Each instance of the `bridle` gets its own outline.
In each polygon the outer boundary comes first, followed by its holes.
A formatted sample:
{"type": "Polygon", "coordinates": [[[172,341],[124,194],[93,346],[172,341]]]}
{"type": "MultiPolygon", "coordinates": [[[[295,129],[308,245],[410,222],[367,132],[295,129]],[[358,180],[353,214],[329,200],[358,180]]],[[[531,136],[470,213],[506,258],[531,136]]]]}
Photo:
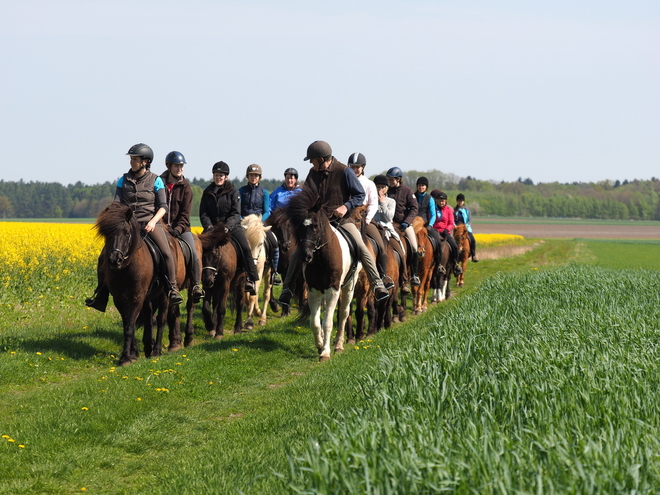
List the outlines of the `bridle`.
{"type": "MultiPolygon", "coordinates": [[[[121,257],[121,261],[122,263],[126,262],[129,258],[129,256],[120,249],[115,247],[109,251],[108,256],[115,252],[119,253],[121,257]]],[[[129,230],[128,237],[128,242],[129,250],[132,242],[132,234],[129,230]]]]}

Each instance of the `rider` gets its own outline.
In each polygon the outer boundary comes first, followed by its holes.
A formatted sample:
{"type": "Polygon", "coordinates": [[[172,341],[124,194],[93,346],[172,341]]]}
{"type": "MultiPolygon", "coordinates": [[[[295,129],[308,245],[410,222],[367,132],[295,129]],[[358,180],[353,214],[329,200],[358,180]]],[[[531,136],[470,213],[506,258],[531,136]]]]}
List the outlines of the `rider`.
{"type": "Polygon", "coordinates": [[[382,236],[376,224],[371,222],[378,209],[378,193],[375,184],[364,175],[364,169],[366,165],[366,157],[361,153],[352,153],[348,159],[348,166],[352,168],[354,172],[365,192],[365,198],[363,204],[367,206],[365,221],[367,233],[378,245],[378,254],[376,260],[377,268],[381,277],[384,281],[387,289],[394,287],[394,282],[389,277],[385,278],[387,273],[387,254],[382,236]]]}
{"type": "Polygon", "coordinates": [[[405,248],[398,233],[391,222],[394,216],[396,207],[396,200],[387,196],[388,188],[388,179],[383,175],[376,175],[373,181],[377,189],[378,199],[378,208],[376,213],[373,218],[373,222],[379,224],[385,231],[388,239],[394,237],[397,242],[393,244],[393,248],[399,253],[401,261],[401,266],[400,277],[403,277],[407,272],[405,252],[405,248]]]}
{"type": "MultiPolygon", "coordinates": [[[[352,170],[332,156],[332,150],[329,144],[323,141],[315,141],[308,146],[305,161],[309,160],[312,165],[304,184],[318,195],[321,203],[325,203],[330,216],[340,219],[363,203],[365,194],[363,189],[352,170]]],[[[374,290],[376,299],[381,300],[387,298],[389,294],[378,274],[373,258],[367,249],[357,228],[352,222],[341,225],[352,237],[357,245],[362,262],[368,277],[374,290]]],[[[290,288],[302,265],[299,247],[291,255],[290,261],[279,303],[289,305],[293,294],[290,288]]]]}
{"type": "MultiPolygon", "coordinates": [[[[247,184],[238,189],[240,201],[240,211],[243,218],[251,214],[255,214],[260,216],[263,222],[267,219],[271,212],[269,192],[260,185],[260,181],[262,177],[262,167],[256,164],[248,165],[246,172],[247,184]]],[[[277,271],[280,253],[279,248],[279,244],[274,234],[270,230],[265,234],[270,244],[272,253],[271,260],[272,273],[271,282],[275,285],[281,285],[281,279],[277,271]]]]}
{"type": "Polygon", "coordinates": [[[465,196],[461,193],[459,193],[456,198],[457,203],[454,212],[455,220],[455,224],[458,225],[462,223],[465,224],[470,244],[471,257],[473,262],[478,262],[476,251],[476,241],[473,234],[471,224],[471,215],[469,210],[465,206],[465,196]]]}
{"type": "Polygon", "coordinates": [[[247,277],[245,291],[256,296],[256,291],[254,281],[259,280],[259,278],[253,258],[244,230],[241,225],[240,202],[238,191],[228,179],[230,168],[225,162],[219,161],[212,166],[213,182],[204,190],[200,204],[200,219],[205,232],[212,228],[220,223],[224,224],[226,231],[230,232],[233,239],[239,244],[247,277]]]}
{"type": "Polygon", "coordinates": [[[186,162],[184,155],[177,151],[172,151],[166,157],[165,161],[167,169],[159,176],[164,181],[168,206],[168,211],[164,219],[170,234],[185,241],[190,248],[192,260],[192,273],[191,278],[194,283],[191,292],[192,300],[196,303],[200,301],[204,294],[200,286],[201,272],[193,235],[190,229],[190,218],[193,196],[192,188],[183,175],[184,166],[186,162]]]}
{"type": "Polygon", "coordinates": [[[302,190],[297,184],[298,176],[298,171],[294,168],[289,167],[284,171],[284,182],[270,194],[270,214],[277,208],[285,206],[291,197],[292,196],[298,193],[302,190]]]}
{"type": "Polygon", "coordinates": [[[458,246],[452,234],[453,229],[455,225],[454,220],[454,212],[451,206],[447,205],[447,194],[435,188],[431,194],[436,201],[437,207],[437,217],[433,227],[439,232],[443,239],[449,243],[455,266],[453,275],[457,276],[462,273],[462,269],[459,263],[459,253],[458,246]]]}
{"type": "MultiPolygon", "coordinates": [[[[389,185],[388,196],[394,199],[396,203],[396,209],[393,221],[400,224],[400,230],[407,236],[412,252],[412,276],[409,283],[414,286],[420,286],[420,280],[417,274],[419,261],[419,256],[416,235],[412,223],[418,212],[418,204],[413,192],[408,186],[402,184],[402,170],[398,167],[392,167],[387,171],[386,175],[389,185]]],[[[405,280],[402,288],[404,291],[409,290],[407,280],[405,280]]]]}
{"type": "MultiPolygon", "coordinates": [[[[153,150],[147,144],[139,143],[131,147],[126,154],[130,156],[130,170],[121,177],[117,183],[114,201],[123,203],[131,208],[139,224],[149,237],[158,247],[164,259],[167,270],[168,299],[170,303],[176,305],[183,302],[176,285],[176,273],[175,266],[165,231],[160,221],[168,211],[165,187],[161,178],[150,171],[150,166],[153,160],[153,150]]],[[[86,299],[86,305],[100,311],[105,311],[110,289],[99,281],[94,297],[86,299]]]]}
{"type": "Polygon", "coordinates": [[[422,176],[417,179],[415,196],[418,202],[418,216],[422,217],[426,224],[428,234],[432,237],[438,249],[438,253],[440,253],[441,245],[441,238],[437,230],[433,228],[436,218],[437,207],[434,199],[428,192],[429,181],[426,177],[422,176]]]}

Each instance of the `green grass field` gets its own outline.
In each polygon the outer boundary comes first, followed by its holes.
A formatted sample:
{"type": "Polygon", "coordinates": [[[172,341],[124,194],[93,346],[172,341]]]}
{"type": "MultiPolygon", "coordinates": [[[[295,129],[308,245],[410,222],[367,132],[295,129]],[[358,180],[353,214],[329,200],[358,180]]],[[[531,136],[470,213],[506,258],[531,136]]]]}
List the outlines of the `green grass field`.
{"type": "Polygon", "coordinates": [[[553,493],[652,492],[660,483],[658,471],[660,400],[656,399],[660,278],[656,243],[548,240],[523,256],[470,264],[465,289],[455,291],[455,298],[347,350],[327,363],[319,364],[309,329],[281,317],[254,331],[216,341],[208,337],[197,314],[195,346],[157,359],[142,358],[130,367],[114,368],[122,343],[120,317],[114,309],[104,314],[85,309],[81,302],[91,289],[76,284],[26,301],[14,301],[5,293],[0,315],[0,493],[428,493],[443,490],[459,493],[553,493]],[[627,262],[644,259],[644,270],[627,262]]]}

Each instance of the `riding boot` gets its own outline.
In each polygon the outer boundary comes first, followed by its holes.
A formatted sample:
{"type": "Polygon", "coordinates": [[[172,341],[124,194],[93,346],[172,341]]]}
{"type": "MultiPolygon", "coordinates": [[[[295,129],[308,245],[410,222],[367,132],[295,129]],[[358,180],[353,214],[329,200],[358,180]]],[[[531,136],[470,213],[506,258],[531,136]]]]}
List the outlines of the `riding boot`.
{"type": "Polygon", "coordinates": [[[421,282],[417,274],[418,270],[419,262],[419,253],[417,252],[413,252],[412,255],[412,270],[411,285],[414,286],[419,286],[421,282]]]}
{"type": "Polygon", "coordinates": [[[248,277],[246,279],[244,291],[248,293],[252,296],[253,296],[257,295],[256,287],[254,282],[248,277]]]}
{"type": "Polygon", "coordinates": [[[378,255],[376,259],[377,268],[383,282],[387,290],[392,289],[395,285],[391,278],[387,274],[387,254],[381,251],[378,255]]]}
{"type": "Polygon", "coordinates": [[[104,285],[100,285],[95,289],[94,294],[91,298],[87,298],[85,301],[86,306],[90,307],[97,310],[101,312],[105,312],[108,303],[109,297],[109,291],[106,285],[102,284],[104,285]]]}

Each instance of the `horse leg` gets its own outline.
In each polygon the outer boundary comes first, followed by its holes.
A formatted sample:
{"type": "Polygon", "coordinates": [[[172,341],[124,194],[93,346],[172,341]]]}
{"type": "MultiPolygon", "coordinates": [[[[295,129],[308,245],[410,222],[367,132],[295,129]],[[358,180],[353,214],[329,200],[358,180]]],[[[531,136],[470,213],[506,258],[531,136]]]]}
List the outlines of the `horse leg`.
{"type": "MultiPolygon", "coordinates": [[[[168,351],[173,352],[179,350],[181,347],[180,316],[180,309],[179,305],[169,305],[167,313],[167,323],[169,330],[169,342],[168,351]]],[[[192,299],[189,295],[187,305],[190,305],[192,299]]]]}
{"type": "Polygon", "coordinates": [[[234,334],[240,334],[243,327],[242,321],[243,313],[244,299],[241,297],[243,284],[234,284],[234,292],[236,303],[236,319],[234,327],[234,334]]]}
{"type": "Polygon", "coordinates": [[[222,282],[218,287],[218,291],[214,298],[214,310],[215,318],[214,339],[221,339],[224,335],[224,321],[226,313],[226,307],[229,290],[229,282],[222,282]]]}
{"type": "Polygon", "coordinates": [[[308,302],[310,313],[310,325],[319,354],[321,360],[329,359],[330,355],[329,344],[326,350],[324,343],[324,337],[322,333],[321,318],[321,293],[315,290],[309,290],[308,302]]]}
{"type": "MultiPolygon", "coordinates": [[[[252,330],[254,327],[253,319],[253,315],[255,311],[255,307],[257,307],[257,296],[252,296],[246,293],[243,299],[246,303],[247,309],[246,321],[243,327],[247,330],[252,330]]],[[[258,292],[258,281],[254,284],[258,292]]]]}
{"type": "Polygon", "coordinates": [[[137,342],[135,338],[135,329],[137,317],[137,311],[133,311],[126,315],[122,314],[122,318],[124,337],[124,346],[118,364],[120,366],[124,366],[132,363],[136,361],[138,356],[138,349],[137,342]]]}
{"type": "Polygon", "coordinates": [[[213,303],[213,309],[211,308],[211,304],[215,299],[210,289],[207,289],[207,294],[203,299],[202,306],[202,310],[203,318],[206,330],[209,332],[210,336],[215,336],[215,308],[217,304],[213,303]]]}
{"type": "Polygon", "coordinates": [[[154,345],[152,349],[152,356],[162,356],[162,341],[165,327],[167,323],[168,309],[168,302],[164,297],[160,302],[156,319],[156,337],[154,345]]]}
{"type": "Polygon", "coordinates": [[[270,282],[270,270],[267,270],[264,275],[264,281],[263,279],[264,287],[263,309],[261,312],[258,322],[260,326],[266,325],[267,321],[267,312],[270,302],[272,295],[272,285],[270,282]]]}
{"type": "Polygon", "coordinates": [[[192,301],[192,297],[189,297],[187,303],[186,307],[187,311],[187,319],[185,329],[184,347],[188,347],[193,344],[194,329],[193,316],[195,307],[195,303],[192,301]]]}
{"type": "Polygon", "coordinates": [[[345,325],[348,315],[354,285],[350,282],[343,291],[332,289],[327,289],[326,308],[323,321],[324,342],[324,346],[327,346],[329,352],[331,337],[333,328],[334,312],[337,307],[342,291],[342,303],[339,307],[337,318],[337,333],[334,343],[335,353],[342,353],[344,349],[345,329],[345,325]]]}
{"type": "MultiPolygon", "coordinates": [[[[353,320],[351,313],[352,313],[352,300],[349,304],[349,314],[346,321],[345,330],[347,342],[350,344],[354,344],[356,340],[356,336],[354,331],[353,320]]],[[[358,317],[357,314],[357,306],[356,309],[356,321],[358,317]]]]}

